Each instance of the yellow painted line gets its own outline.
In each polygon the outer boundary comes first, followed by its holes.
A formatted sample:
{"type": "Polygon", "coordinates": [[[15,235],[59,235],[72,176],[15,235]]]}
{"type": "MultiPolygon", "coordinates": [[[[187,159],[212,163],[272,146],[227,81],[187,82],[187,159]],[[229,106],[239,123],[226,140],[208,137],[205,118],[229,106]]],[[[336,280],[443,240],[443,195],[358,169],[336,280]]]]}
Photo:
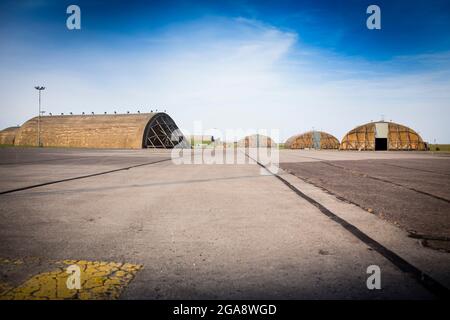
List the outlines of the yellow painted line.
{"type": "Polygon", "coordinates": [[[0,300],[50,300],[73,299],[91,300],[108,299],[118,299],[123,290],[135,276],[138,271],[142,268],[142,265],[138,265],[126,263],[104,262],[96,262],[80,260],[67,260],[60,262],[65,266],[49,272],[45,272],[34,276],[18,286],[13,288],[9,285],[4,283],[0,285],[0,300]],[[68,278],[71,274],[67,273],[67,267],[74,265],[79,266],[80,274],[80,289],[69,289],[67,285],[68,278]]]}

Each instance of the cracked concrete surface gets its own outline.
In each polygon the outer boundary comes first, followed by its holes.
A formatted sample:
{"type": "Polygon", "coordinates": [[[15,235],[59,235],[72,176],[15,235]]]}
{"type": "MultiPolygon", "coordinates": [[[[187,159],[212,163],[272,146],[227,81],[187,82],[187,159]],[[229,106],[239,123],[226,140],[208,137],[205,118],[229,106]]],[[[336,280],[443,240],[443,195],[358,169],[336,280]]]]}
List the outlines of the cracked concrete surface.
{"type": "Polygon", "coordinates": [[[39,273],[33,276],[21,284],[16,286],[4,280],[8,276],[7,267],[22,265],[28,263],[22,260],[0,259],[0,269],[2,273],[2,281],[0,281],[0,300],[57,300],[70,299],[93,300],[118,299],[123,290],[135,276],[143,266],[126,263],[102,262],[75,260],[67,260],[50,263],[51,271],[39,273]],[[69,289],[67,285],[67,280],[70,275],[67,271],[68,266],[77,265],[80,269],[80,289],[69,289]]]}
{"type": "MultiPolygon", "coordinates": [[[[24,260],[28,257],[39,257],[43,261],[26,263],[11,269],[8,283],[17,288],[38,274],[58,271],[67,265],[56,266],[46,261],[65,261],[69,256],[72,260],[95,261],[120,261],[143,266],[132,281],[121,287],[119,299],[383,299],[431,299],[433,295],[386,259],[319,212],[317,208],[299,197],[274,177],[260,174],[260,168],[255,165],[175,165],[169,161],[105,175],[40,187],[0,196],[0,256],[24,260]],[[366,288],[367,267],[374,264],[380,266],[382,273],[382,290],[371,291],[366,288]]],[[[48,150],[27,150],[25,157],[7,149],[0,152],[0,170],[5,182],[3,189],[16,185],[23,186],[29,181],[42,181],[85,172],[102,171],[113,163],[124,167],[137,161],[134,157],[145,158],[144,162],[169,155],[158,150],[116,151],[70,150],[70,159],[40,162],[41,157],[48,160],[48,150]],[[8,163],[17,160],[20,164],[1,166],[3,156],[8,163]],[[81,161],[77,157],[90,158],[81,161]]],[[[379,225],[370,220],[366,227],[381,236],[389,236],[389,245],[397,251],[402,251],[404,233],[385,233],[383,224],[379,225]]],[[[420,261],[429,258],[424,267],[447,260],[436,260],[436,255],[425,255],[422,247],[413,252],[420,261]]],[[[352,208],[352,218],[367,215],[374,219],[379,219],[359,208],[352,208]]],[[[64,151],[55,150],[50,157],[64,157],[64,151]]],[[[323,191],[313,189],[315,198],[323,197],[323,191]]],[[[333,202],[337,211],[348,210],[333,202]]]]}

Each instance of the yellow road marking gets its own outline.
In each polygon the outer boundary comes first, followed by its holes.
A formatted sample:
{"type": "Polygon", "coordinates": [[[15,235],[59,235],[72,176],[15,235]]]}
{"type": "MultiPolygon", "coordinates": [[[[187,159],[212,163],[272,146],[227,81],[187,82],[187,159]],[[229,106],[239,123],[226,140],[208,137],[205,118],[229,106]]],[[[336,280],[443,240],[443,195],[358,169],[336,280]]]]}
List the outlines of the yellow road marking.
{"type": "Polygon", "coordinates": [[[9,285],[4,283],[0,283],[0,300],[49,300],[72,299],[94,300],[105,299],[118,299],[123,290],[135,276],[138,271],[142,268],[142,265],[138,265],[126,263],[104,262],[96,262],[80,260],[67,260],[60,262],[66,267],[60,267],[53,271],[42,273],[34,276],[26,281],[22,284],[14,288],[9,285]],[[66,283],[69,275],[66,270],[69,265],[76,265],[80,267],[81,273],[81,289],[68,289],[66,283]]]}

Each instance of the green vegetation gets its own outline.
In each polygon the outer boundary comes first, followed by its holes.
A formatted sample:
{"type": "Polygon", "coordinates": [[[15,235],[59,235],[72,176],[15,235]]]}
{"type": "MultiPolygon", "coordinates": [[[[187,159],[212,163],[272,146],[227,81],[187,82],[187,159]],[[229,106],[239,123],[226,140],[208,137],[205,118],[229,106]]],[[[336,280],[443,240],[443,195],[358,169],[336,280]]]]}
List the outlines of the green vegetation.
{"type": "Polygon", "coordinates": [[[429,144],[430,151],[441,152],[450,152],[450,144],[429,144]]]}
{"type": "Polygon", "coordinates": [[[192,139],[190,141],[191,145],[195,145],[200,144],[205,145],[209,145],[214,142],[209,140],[207,141],[203,140],[203,141],[192,139]]]}

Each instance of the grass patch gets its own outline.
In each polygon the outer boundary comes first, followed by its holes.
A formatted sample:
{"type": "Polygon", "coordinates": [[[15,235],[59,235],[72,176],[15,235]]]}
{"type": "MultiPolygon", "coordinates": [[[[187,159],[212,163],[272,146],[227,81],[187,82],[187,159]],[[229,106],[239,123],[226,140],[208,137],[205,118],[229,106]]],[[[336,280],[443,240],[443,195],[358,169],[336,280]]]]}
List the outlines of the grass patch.
{"type": "Polygon", "coordinates": [[[429,144],[430,151],[439,152],[450,152],[450,144],[429,144]]]}

